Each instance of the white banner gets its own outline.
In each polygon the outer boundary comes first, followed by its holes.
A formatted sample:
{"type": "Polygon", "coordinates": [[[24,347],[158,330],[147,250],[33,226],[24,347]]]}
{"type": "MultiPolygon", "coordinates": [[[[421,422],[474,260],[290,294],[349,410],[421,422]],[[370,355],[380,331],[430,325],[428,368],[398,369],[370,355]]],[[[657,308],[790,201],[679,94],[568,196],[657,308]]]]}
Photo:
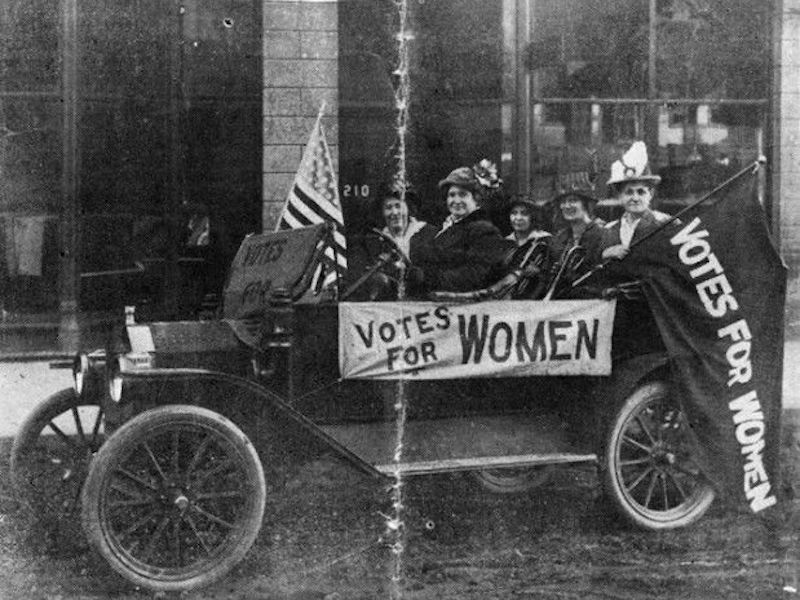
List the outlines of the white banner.
{"type": "Polygon", "coordinates": [[[394,379],[412,377],[422,379],[443,379],[477,377],[520,377],[540,375],[608,375],[611,371],[611,340],[616,302],[603,300],[561,300],[557,301],[498,301],[450,305],[427,302],[339,303],[339,366],[343,378],[394,379]]]}

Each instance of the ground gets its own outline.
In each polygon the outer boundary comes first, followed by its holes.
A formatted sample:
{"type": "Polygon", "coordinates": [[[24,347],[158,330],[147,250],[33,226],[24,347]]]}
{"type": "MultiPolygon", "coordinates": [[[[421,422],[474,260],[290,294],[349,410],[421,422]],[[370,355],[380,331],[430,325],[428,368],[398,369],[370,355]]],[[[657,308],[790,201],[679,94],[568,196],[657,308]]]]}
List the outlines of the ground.
{"type": "MultiPolygon", "coordinates": [[[[745,515],[716,506],[697,524],[684,530],[658,534],[633,531],[617,520],[602,500],[594,468],[560,468],[550,482],[533,493],[495,495],[481,488],[469,473],[413,479],[405,486],[404,545],[400,594],[407,599],[520,598],[706,599],[791,598],[785,589],[800,565],[772,542],[760,524],[745,515]]],[[[260,537],[246,559],[221,581],[205,589],[180,595],[187,599],[267,599],[315,600],[389,598],[392,555],[384,540],[384,516],[390,511],[386,486],[357,473],[331,458],[322,457],[308,464],[270,496],[260,537]]],[[[153,594],[134,588],[112,572],[86,544],[77,523],[61,524],[59,531],[47,531],[27,517],[4,485],[0,505],[0,599],[35,599],[82,600],[105,598],[124,600],[152,598],[153,594]]],[[[785,439],[784,478],[793,487],[800,449],[791,428],[785,439]]],[[[1,481],[7,482],[9,438],[2,439],[1,481]]]]}

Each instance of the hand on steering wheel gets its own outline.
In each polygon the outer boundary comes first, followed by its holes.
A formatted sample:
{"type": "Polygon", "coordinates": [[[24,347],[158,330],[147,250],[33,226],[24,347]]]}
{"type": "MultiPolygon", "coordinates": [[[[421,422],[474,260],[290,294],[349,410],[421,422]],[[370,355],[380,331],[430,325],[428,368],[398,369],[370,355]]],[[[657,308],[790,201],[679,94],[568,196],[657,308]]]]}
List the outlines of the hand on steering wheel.
{"type": "Polygon", "coordinates": [[[390,251],[395,257],[403,262],[406,267],[411,266],[411,261],[402,249],[397,244],[395,240],[385,233],[377,228],[373,228],[372,231],[380,237],[389,245],[390,251]]]}

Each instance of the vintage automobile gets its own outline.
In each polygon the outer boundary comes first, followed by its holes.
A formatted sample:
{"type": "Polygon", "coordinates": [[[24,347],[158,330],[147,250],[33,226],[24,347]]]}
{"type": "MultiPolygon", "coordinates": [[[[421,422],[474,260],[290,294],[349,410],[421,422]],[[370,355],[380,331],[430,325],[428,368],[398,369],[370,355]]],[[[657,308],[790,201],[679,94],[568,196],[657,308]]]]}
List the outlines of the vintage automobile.
{"type": "MultiPolygon", "coordinates": [[[[610,300],[489,301],[460,305],[456,301],[371,303],[341,302],[320,287],[318,270],[330,235],[329,227],[318,225],[302,229],[250,236],[243,241],[228,277],[219,320],[137,323],[133,311],[105,349],[77,355],[73,364],[74,386],[45,399],[24,423],[12,447],[12,480],[23,502],[40,518],[80,519],[88,540],[113,568],[135,585],[159,591],[180,591],[206,585],[224,575],[245,556],[260,531],[268,492],[279,472],[273,467],[315,450],[331,452],[356,469],[379,479],[470,471],[485,488],[499,493],[520,492],[542,485],[555,465],[597,464],[605,493],[624,518],[643,529],[662,530],[686,526],[700,518],[715,498],[713,490],[692,460],[687,420],[672,389],[670,365],[643,300],[620,297],[610,300]],[[586,306],[612,316],[614,349],[605,372],[565,373],[554,361],[542,360],[544,372],[517,371],[511,376],[483,375],[474,363],[443,377],[428,376],[422,362],[436,362],[430,352],[395,351],[393,356],[406,364],[399,380],[380,372],[375,378],[361,377],[346,349],[361,340],[387,340],[410,324],[429,333],[464,309],[477,313],[471,336],[505,305],[534,318],[586,306]],[[371,312],[401,316],[370,331],[366,320],[359,334],[346,320],[368,319],[371,312]],[[402,400],[402,454],[396,455],[398,400],[402,400]]],[[[513,331],[502,327],[496,330],[509,338],[487,342],[485,353],[503,359],[513,331]]],[[[591,330],[583,330],[584,354],[592,352],[591,330]]],[[[546,343],[559,343],[561,332],[551,327],[546,343]]],[[[546,359],[559,358],[552,346],[546,359]]]]}

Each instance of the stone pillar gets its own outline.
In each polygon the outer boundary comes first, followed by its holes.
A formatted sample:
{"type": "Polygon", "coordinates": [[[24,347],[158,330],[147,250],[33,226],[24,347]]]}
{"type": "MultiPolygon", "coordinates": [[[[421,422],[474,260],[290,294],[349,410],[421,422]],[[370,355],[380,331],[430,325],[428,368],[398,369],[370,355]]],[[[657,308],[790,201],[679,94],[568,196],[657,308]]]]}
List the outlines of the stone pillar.
{"type": "Polygon", "coordinates": [[[787,334],[791,335],[793,328],[800,332],[800,0],[781,0],[776,3],[774,30],[774,80],[772,104],[773,132],[772,175],[773,224],[779,243],[781,252],[789,267],[789,276],[787,294],[787,334]]]}
{"type": "Polygon", "coordinates": [[[263,33],[264,84],[263,105],[263,211],[262,222],[265,232],[273,229],[278,220],[305,147],[323,101],[326,105],[323,127],[338,172],[338,129],[337,125],[338,65],[337,2],[329,0],[271,0],[263,3],[264,26],[263,33]]]}

